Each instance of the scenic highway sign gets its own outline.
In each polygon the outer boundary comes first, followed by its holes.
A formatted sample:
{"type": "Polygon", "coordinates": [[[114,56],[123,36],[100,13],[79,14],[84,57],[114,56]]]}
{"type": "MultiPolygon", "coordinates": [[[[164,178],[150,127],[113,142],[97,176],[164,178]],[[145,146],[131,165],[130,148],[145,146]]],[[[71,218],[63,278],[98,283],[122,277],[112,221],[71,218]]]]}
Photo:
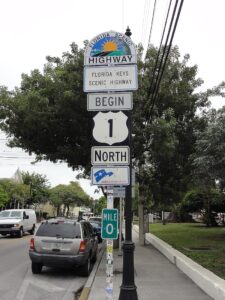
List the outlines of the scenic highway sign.
{"type": "Polygon", "coordinates": [[[96,66],[90,67],[88,66],[84,68],[84,92],[91,92],[112,91],[128,91],[137,90],[138,86],[137,69],[137,65],[120,65],[118,66],[96,66]]]}
{"type": "Polygon", "coordinates": [[[118,92],[116,93],[96,93],[88,94],[87,99],[87,109],[90,111],[103,111],[122,110],[130,110],[133,108],[133,104],[132,93],[126,93],[118,92]]]}
{"type": "Polygon", "coordinates": [[[103,113],[101,112],[97,113],[93,119],[94,121],[93,136],[96,141],[100,143],[104,143],[110,145],[112,145],[116,143],[120,143],[127,139],[128,135],[127,119],[129,118],[122,112],[120,111],[118,112],[111,112],[103,113]]]}
{"type": "Polygon", "coordinates": [[[93,185],[104,186],[125,186],[130,184],[130,180],[129,167],[127,166],[111,166],[113,167],[107,166],[93,166],[91,170],[91,181],[93,185]]]}
{"type": "Polygon", "coordinates": [[[105,65],[114,64],[112,65],[121,64],[136,64],[137,62],[136,48],[134,44],[130,38],[125,34],[113,31],[109,31],[100,34],[93,38],[88,44],[85,50],[84,57],[84,65],[105,65]]]}
{"type": "Polygon", "coordinates": [[[101,235],[103,239],[117,239],[118,235],[118,209],[103,209],[102,212],[102,226],[101,235]]]}
{"type": "Polygon", "coordinates": [[[92,165],[128,165],[130,162],[130,150],[128,146],[101,146],[91,147],[91,161],[92,165]]]}

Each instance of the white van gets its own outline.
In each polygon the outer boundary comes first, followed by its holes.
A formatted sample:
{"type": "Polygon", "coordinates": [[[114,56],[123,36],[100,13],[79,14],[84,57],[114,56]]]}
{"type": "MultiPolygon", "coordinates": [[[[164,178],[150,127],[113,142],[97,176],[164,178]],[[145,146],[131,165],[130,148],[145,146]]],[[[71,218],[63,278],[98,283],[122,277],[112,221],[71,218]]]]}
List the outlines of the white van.
{"type": "Polygon", "coordinates": [[[0,211],[0,234],[4,236],[8,234],[12,236],[17,235],[15,236],[22,237],[24,233],[25,232],[29,232],[30,234],[34,234],[36,222],[37,222],[35,211],[31,209],[8,209],[10,210],[6,210],[0,211]]]}

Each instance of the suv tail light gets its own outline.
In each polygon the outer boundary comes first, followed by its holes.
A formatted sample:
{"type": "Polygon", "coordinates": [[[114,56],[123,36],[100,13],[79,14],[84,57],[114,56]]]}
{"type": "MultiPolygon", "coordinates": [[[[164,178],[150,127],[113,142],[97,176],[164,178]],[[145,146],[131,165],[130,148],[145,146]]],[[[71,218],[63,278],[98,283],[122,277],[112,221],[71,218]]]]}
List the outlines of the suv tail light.
{"type": "Polygon", "coordinates": [[[35,238],[31,238],[30,243],[30,250],[35,250],[34,239],[35,238]]]}
{"type": "Polygon", "coordinates": [[[84,252],[86,247],[86,241],[82,240],[80,243],[79,252],[84,252]]]}

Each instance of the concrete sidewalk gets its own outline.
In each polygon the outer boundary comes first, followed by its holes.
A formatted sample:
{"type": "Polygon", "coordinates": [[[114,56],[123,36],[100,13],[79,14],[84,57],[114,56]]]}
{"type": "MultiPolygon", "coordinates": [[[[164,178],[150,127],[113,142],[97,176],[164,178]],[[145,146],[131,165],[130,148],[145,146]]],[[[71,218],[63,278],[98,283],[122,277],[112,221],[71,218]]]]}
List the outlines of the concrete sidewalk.
{"type": "MultiPolygon", "coordinates": [[[[135,276],[135,283],[137,287],[138,300],[208,300],[212,299],[203,291],[188,277],[155,248],[149,244],[141,247],[138,243],[138,233],[133,230],[133,240],[135,244],[134,260],[135,276]]],[[[106,284],[106,255],[104,253],[92,273],[86,285],[86,297],[82,292],[80,299],[97,300],[105,300],[106,298],[105,290],[106,284]]],[[[120,287],[122,283],[122,276],[123,260],[122,256],[118,256],[118,250],[114,249],[113,258],[114,256],[113,298],[115,300],[119,298],[120,291],[120,287]]]]}

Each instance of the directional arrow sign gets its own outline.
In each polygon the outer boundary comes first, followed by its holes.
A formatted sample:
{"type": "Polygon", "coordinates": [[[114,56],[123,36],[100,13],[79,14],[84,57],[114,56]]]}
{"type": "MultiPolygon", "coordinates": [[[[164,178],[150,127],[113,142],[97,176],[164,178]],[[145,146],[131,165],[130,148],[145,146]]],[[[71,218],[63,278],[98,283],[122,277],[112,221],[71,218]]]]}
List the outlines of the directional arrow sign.
{"type": "Polygon", "coordinates": [[[102,226],[101,235],[103,239],[117,239],[118,235],[118,209],[103,209],[102,212],[102,226]]]}
{"type": "Polygon", "coordinates": [[[93,185],[104,186],[123,186],[128,185],[130,184],[129,167],[127,166],[120,166],[116,167],[112,166],[113,167],[103,166],[94,167],[91,168],[91,180],[93,185]]]}
{"type": "Polygon", "coordinates": [[[94,122],[93,136],[96,141],[100,143],[105,143],[111,145],[117,143],[123,142],[128,136],[128,128],[126,123],[128,118],[123,112],[119,111],[120,112],[110,112],[104,113],[100,112],[93,118],[94,122]]]}

